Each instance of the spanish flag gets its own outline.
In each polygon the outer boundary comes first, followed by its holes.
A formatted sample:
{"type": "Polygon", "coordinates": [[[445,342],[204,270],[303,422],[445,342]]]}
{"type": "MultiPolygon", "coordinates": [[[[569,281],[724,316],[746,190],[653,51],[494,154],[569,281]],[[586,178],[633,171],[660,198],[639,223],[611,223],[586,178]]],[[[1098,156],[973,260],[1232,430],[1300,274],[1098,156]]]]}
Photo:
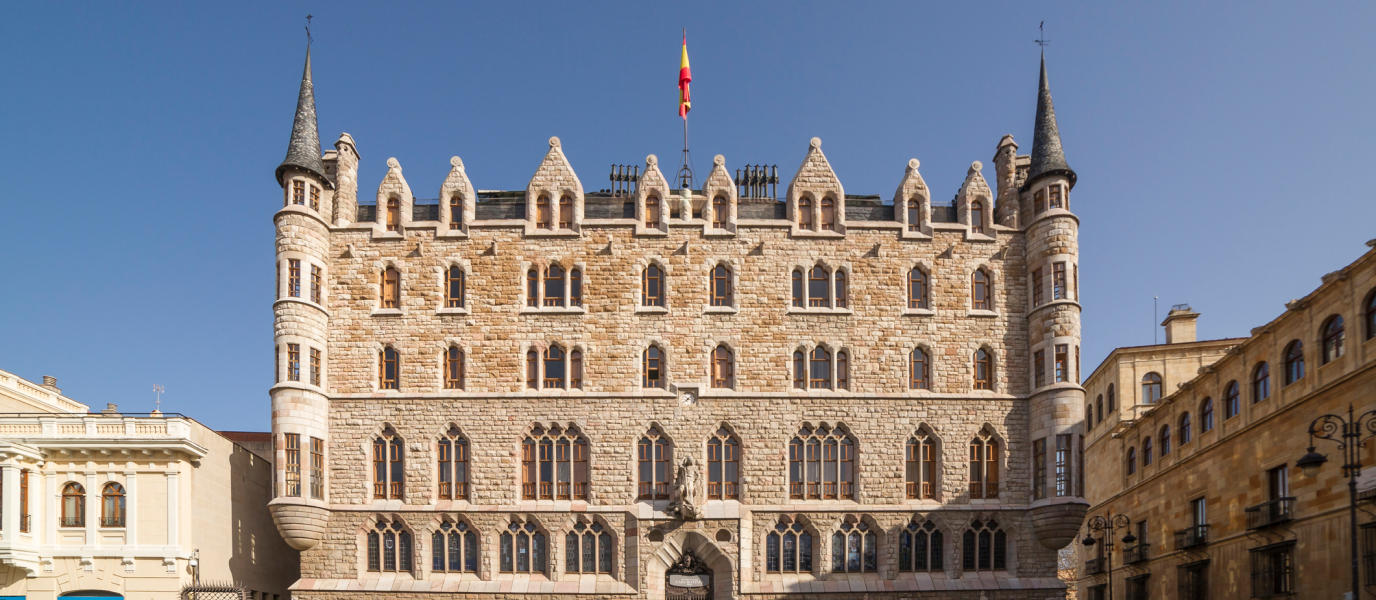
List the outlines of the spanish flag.
{"type": "Polygon", "coordinates": [[[680,92],[680,99],[678,109],[679,115],[686,120],[686,115],[691,109],[691,105],[689,85],[692,80],[686,43],[686,31],[684,32],[679,79],[678,85],[680,92]]]}

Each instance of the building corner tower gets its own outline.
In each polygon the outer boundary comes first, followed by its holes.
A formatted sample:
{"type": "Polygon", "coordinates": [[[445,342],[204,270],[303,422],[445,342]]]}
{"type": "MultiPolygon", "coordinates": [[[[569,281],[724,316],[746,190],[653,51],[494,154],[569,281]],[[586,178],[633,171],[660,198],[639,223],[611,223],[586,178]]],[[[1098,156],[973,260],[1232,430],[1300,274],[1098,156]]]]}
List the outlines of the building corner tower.
{"type": "Polygon", "coordinates": [[[1085,393],[1080,384],[1080,311],[1078,281],[1078,218],[1070,211],[1069,194],[1076,182],[1076,173],[1068,166],[1061,145],[1043,56],[1041,66],[1033,146],[1026,174],[1019,191],[1019,224],[1025,228],[1027,279],[1030,291],[1027,331],[1031,363],[1029,403],[1029,437],[1033,459],[1031,518],[1037,538],[1046,548],[1061,549],[1075,538],[1088,510],[1083,488],[1083,409],[1085,393]]]}
{"type": "Polygon", "coordinates": [[[326,371],[328,314],[325,310],[330,216],[335,187],[321,153],[312,84],[309,44],[287,156],[276,170],[276,178],[283,189],[283,205],[274,216],[276,232],[276,278],[274,309],[275,380],[271,390],[274,455],[274,491],[269,507],[276,526],[290,546],[303,551],[314,547],[321,540],[328,517],[327,486],[328,408],[326,371]]]}

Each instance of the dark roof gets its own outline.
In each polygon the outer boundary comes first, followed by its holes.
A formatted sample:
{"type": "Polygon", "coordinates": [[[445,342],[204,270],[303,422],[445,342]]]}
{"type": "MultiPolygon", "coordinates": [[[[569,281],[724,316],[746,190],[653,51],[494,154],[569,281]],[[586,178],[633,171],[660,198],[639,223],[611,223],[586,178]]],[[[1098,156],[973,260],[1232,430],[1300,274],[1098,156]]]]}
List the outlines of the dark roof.
{"type": "Polygon", "coordinates": [[[1076,173],[1067,165],[1058,131],[1045,63],[1044,56],[1042,56],[1031,161],[1029,171],[1024,188],[1028,187],[1041,177],[1059,174],[1066,176],[1072,189],[1076,181],[1076,173]]]}
{"type": "Polygon", "coordinates": [[[300,168],[315,173],[326,186],[333,186],[326,176],[321,154],[311,74],[310,50],[308,45],[303,75],[294,122],[286,156],[275,172],[279,185],[284,185],[283,172],[290,167],[300,168]]]}

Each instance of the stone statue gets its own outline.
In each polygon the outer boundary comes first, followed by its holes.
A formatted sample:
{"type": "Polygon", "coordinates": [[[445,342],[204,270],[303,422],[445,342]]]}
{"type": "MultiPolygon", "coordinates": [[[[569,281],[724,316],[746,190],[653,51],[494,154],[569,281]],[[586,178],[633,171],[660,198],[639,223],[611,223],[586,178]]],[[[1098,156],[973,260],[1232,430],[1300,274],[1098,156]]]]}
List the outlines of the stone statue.
{"type": "Polygon", "coordinates": [[[700,509],[697,503],[699,470],[691,456],[685,458],[679,465],[673,487],[671,491],[668,511],[676,514],[681,518],[691,520],[700,517],[700,509]]]}

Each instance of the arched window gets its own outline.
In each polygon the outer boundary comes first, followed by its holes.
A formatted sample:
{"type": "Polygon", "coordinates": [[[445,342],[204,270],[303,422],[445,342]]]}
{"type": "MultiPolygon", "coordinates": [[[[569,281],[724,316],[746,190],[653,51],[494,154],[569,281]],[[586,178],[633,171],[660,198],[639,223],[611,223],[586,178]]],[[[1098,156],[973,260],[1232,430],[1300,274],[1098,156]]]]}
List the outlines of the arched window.
{"type": "Polygon", "coordinates": [[[830,305],[828,294],[828,273],[822,266],[818,265],[813,268],[809,271],[808,282],[808,305],[811,307],[829,307],[830,305]]]}
{"type": "Polygon", "coordinates": [[[1324,364],[1345,355],[1345,330],[1343,317],[1339,315],[1334,315],[1328,319],[1323,329],[1322,359],[1324,364]]]}
{"type": "Polygon", "coordinates": [[[399,272],[395,267],[389,267],[383,270],[381,277],[382,298],[381,300],[382,308],[398,308],[400,295],[399,272]]]}
{"type": "Polygon", "coordinates": [[[718,194],[712,201],[712,227],[719,229],[724,229],[727,224],[729,216],[729,208],[727,198],[718,194]]]}
{"type": "Polygon", "coordinates": [[[970,214],[971,224],[971,232],[977,234],[984,234],[984,210],[982,201],[976,201],[971,204],[970,214]]]}
{"type": "Polygon", "coordinates": [[[1287,347],[1285,353],[1285,384],[1288,385],[1296,382],[1305,376],[1305,365],[1302,341],[1294,340],[1287,347]]]}
{"type": "Polygon", "coordinates": [[[651,345],[643,352],[642,371],[642,387],[647,388],[664,388],[665,379],[664,374],[663,354],[657,346],[651,345]]]}
{"type": "Polygon", "coordinates": [[[665,303],[664,273],[657,265],[651,264],[642,272],[642,306],[664,307],[665,303]]]}
{"type": "Polygon", "coordinates": [[[526,359],[526,387],[529,389],[539,389],[539,363],[537,351],[532,349],[527,352],[526,359]]]}
{"type": "Polygon", "coordinates": [[[399,200],[395,198],[388,198],[386,205],[386,227],[388,231],[399,231],[400,227],[401,217],[399,204],[399,200]]]}
{"type": "Polygon", "coordinates": [[[582,283],[581,269],[575,267],[570,270],[570,279],[569,283],[570,293],[570,306],[577,307],[581,307],[583,304],[582,300],[584,291],[582,283]]]}
{"type": "Polygon", "coordinates": [[[527,296],[527,307],[540,307],[540,287],[539,283],[540,279],[539,272],[535,267],[531,267],[527,272],[527,286],[526,290],[527,296]]]}
{"type": "Polygon", "coordinates": [[[821,229],[829,231],[835,230],[836,216],[835,199],[830,196],[824,196],[821,201],[821,229]]]}
{"type": "Polygon", "coordinates": [[[1087,402],[1085,409],[1085,421],[1086,431],[1092,430],[1094,426],[1094,421],[1093,402],[1087,402]]]}
{"type": "Polygon", "coordinates": [[[1153,443],[1152,438],[1149,436],[1142,440],[1142,463],[1144,467],[1152,465],[1153,459],[1153,443]]]}
{"type": "Polygon", "coordinates": [[[832,571],[836,573],[855,573],[872,572],[877,570],[877,536],[864,521],[853,523],[843,521],[838,530],[832,535],[832,571]]]}
{"type": "Polygon", "coordinates": [[[1110,383],[1107,393],[1107,411],[1112,414],[1116,409],[1115,386],[1110,383]]]}
{"type": "Polygon", "coordinates": [[[1162,396],[1162,379],[1160,375],[1154,372],[1150,372],[1142,378],[1142,386],[1141,404],[1153,404],[1159,401],[1162,396]]]}
{"type": "Polygon", "coordinates": [[[845,308],[847,305],[847,276],[845,270],[837,268],[834,272],[834,305],[838,308],[845,308]]]}
{"type": "Polygon", "coordinates": [[[101,509],[101,527],[126,527],[126,495],[123,486],[116,482],[109,482],[103,487],[101,509]]]}
{"type": "Polygon", "coordinates": [[[566,534],[565,547],[566,552],[565,573],[611,573],[614,553],[613,538],[600,523],[578,523],[566,534]]]}
{"type": "Polygon", "coordinates": [[[1102,394],[1096,398],[1095,407],[1095,421],[1101,424],[1104,419],[1104,399],[1102,394]]]}
{"type": "Polygon", "coordinates": [[[836,354],[836,389],[840,390],[845,389],[849,389],[849,367],[848,352],[844,350],[839,350],[836,354]]]}
{"type": "Polygon", "coordinates": [[[558,264],[550,264],[545,270],[544,278],[543,301],[543,305],[548,307],[553,306],[564,307],[564,271],[558,264]]]}
{"type": "Polygon", "coordinates": [[[930,521],[926,521],[921,524],[912,521],[899,534],[899,572],[939,572],[943,570],[944,541],[942,532],[930,521]]]}
{"type": "Polygon", "coordinates": [[[445,359],[445,366],[444,389],[464,389],[465,385],[465,354],[463,350],[457,347],[452,346],[447,349],[445,359]]]}
{"type": "Polygon", "coordinates": [[[797,499],[853,499],[855,445],[852,439],[842,431],[824,425],[816,428],[804,426],[789,443],[790,479],[790,497],[797,499]]]}
{"type": "Polygon", "coordinates": [[[963,570],[971,571],[1003,570],[1007,568],[1006,551],[1006,534],[999,528],[999,524],[993,520],[983,521],[976,519],[964,533],[963,548],[963,570]]]}
{"type": "Polygon", "coordinates": [[[438,440],[439,498],[449,500],[467,500],[469,496],[469,445],[467,439],[455,428],[451,426],[438,440]]]}
{"type": "Polygon", "coordinates": [[[571,229],[573,224],[573,197],[566,195],[562,195],[559,202],[559,228],[564,229],[571,229]]]}
{"type": "Polygon", "coordinates": [[[934,499],[938,488],[937,475],[937,457],[938,451],[935,437],[924,425],[905,444],[906,497],[910,499],[934,499]]]}
{"type": "Polygon", "coordinates": [[[711,277],[711,306],[731,306],[733,302],[731,284],[731,272],[729,268],[724,265],[718,265],[712,270],[711,277]]]}
{"type": "Polygon", "coordinates": [[[1240,386],[1237,381],[1232,381],[1225,387],[1225,410],[1224,419],[1226,420],[1234,417],[1240,413],[1240,386]]]}
{"type": "Polygon", "coordinates": [[[809,374],[808,385],[810,389],[832,389],[831,355],[825,348],[818,346],[811,351],[809,357],[809,374]]]}
{"type": "Polygon", "coordinates": [[[378,499],[403,499],[404,465],[404,442],[389,425],[373,441],[372,447],[373,459],[373,498],[378,499]]]}
{"type": "Polygon", "coordinates": [[[379,389],[384,390],[399,390],[399,353],[392,347],[387,345],[379,354],[379,389]]]}
{"type": "Polygon", "coordinates": [[[972,308],[975,310],[992,310],[992,304],[991,300],[992,288],[989,275],[983,269],[977,269],[972,276],[972,308]]]}
{"type": "Polygon", "coordinates": [[[60,523],[61,527],[85,527],[85,494],[84,487],[80,484],[73,481],[64,485],[62,492],[62,501],[60,523]]]}
{"type": "Polygon", "coordinates": [[[1252,388],[1253,390],[1252,399],[1254,404],[1263,400],[1268,399],[1270,394],[1269,375],[1269,365],[1265,362],[1261,362],[1254,368],[1252,388]]]}
{"type": "Polygon", "coordinates": [[[792,306],[797,307],[804,307],[806,296],[804,290],[804,277],[801,269],[794,269],[792,272],[791,282],[792,300],[792,306]]]}
{"type": "Polygon", "coordinates": [[[909,271],[908,278],[908,308],[913,309],[928,309],[929,299],[926,274],[919,267],[915,267],[909,271]]]}
{"type": "Polygon", "coordinates": [[[921,215],[920,210],[920,202],[916,197],[907,201],[907,215],[908,231],[913,232],[919,231],[921,215]]]}
{"type": "Polygon", "coordinates": [[[975,499],[998,499],[999,489],[999,442],[986,425],[970,442],[970,498],[975,499]]]}
{"type": "Polygon", "coordinates": [[[533,523],[513,523],[508,526],[508,530],[500,534],[499,563],[499,571],[506,573],[545,573],[547,569],[547,542],[545,534],[537,529],[533,523]]]}
{"type": "Polygon", "coordinates": [[[930,361],[926,352],[921,348],[914,348],[910,354],[910,374],[909,389],[930,389],[931,384],[930,361]]]}
{"type": "Polygon", "coordinates": [[[1160,455],[1164,457],[1170,454],[1171,448],[1171,429],[1169,424],[1167,424],[1162,426],[1159,432],[1160,446],[1160,455]]]}
{"type": "Polygon", "coordinates": [[[667,438],[656,428],[651,427],[637,443],[638,471],[638,499],[668,499],[671,480],[670,466],[673,461],[672,448],[667,438]]]}
{"type": "Polygon", "coordinates": [[[522,442],[522,491],[524,499],[571,499],[586,500],[589,480],[588,443],[578,430],[572,428],[566,429],[556,426],[546,429],[538,424],[522,442]]]}
{"type": "Polygon", "coordinates": [[[543,352],[543,368],[544,372],[542,384],[543,389],[564,389],[566,385],[565,352],[559,345],[551,345],[543,352]]]}
{"type": "Polygon", "coordinates": [[[808,230],[812,230],[813,214],[813,210],[812,199],[807,196],[801,196],[798,201],[798,221],[800,229],[808,230]]]}
{"type": "Polygon", "coordinates": [[[993,361],[991,353],[981,347],[974,355],[974,390],[992,390],[993,366],[993,361]]]}
{"type": "Polygon", "coordinates": [[[793,383],[795,389],[806,389],[807,375],[805,355],[800,351],[795,351],[793,355],[794,371],[793,383]]]}
{"type": "Polygon", "coordinates": [[[553,216],[550,197],[542,194],[537,199],[536,221],[537,221],[536,227],[542,229],[553,229],[553,216]]]}
{"type": "Polygon", "coordinates": [[[465,306],[465,274],[462,268],[457,266],[451,266],[448,270],[447,274],[446,289],[446,307],[451,308],[461,308],[465,306]]]}
{"type": "Polygon", "coordinates": [[[570,370],[570,389],[583,389],[584,370],[583,369],[583,358],[581,350],[575,349],[569,353],[570,370]]]}
{"type": "Polygon", "coordinates": [[[388,521],[379,519],[373,530],[368,533],[368,571],[405,573],[412,571],[412,536],[399,521],[388,521]]]}
{"type": "Polygon", "coordinates": [[[1128,449],[1126,456],[1126,471],[1128,475],[1135,475],[1137,466],[1136,453],[1136,448],[1132,447],[1128,449]]]}
{"type": "Polygon", "coordinates": [[[1186,412],[1181,415],[1179,422],[1179,445],[1182,447],[1190,443],[1192,439],[1192,422],[1190,413],[1186,412]]]}
{"type": "Polygon", "coordinates": [[[800,523],[794,522],[790,525],[781,521],[766,537],[766,573],[811,573],[813,568],[813,542],[812,535],[804,529],[800,523]]]}
{"type": "Polygon", "coordinates": [[[708,499],[739,499],[739,486],[740,444],[734,435],[725,427],[721,427],[709,438],[707,446],[708,452],[708,476],[707,495],[708,499]]]}
{"type": "Polygon", "coordinates": [[[463,197],[456,194],[451,196],[450,201],[450,229],[456,229],[461,228],[463,221],[463,197]]]}
{"type": "Polygon", "coordinates": [[[480,554],[477,532],[471,530],[466,522],[451,523],[447,521],[440,524],[439,528],[432,534],[432,572],[469,573],[476,573],[480,554]]]}
{"type": "Polygon", "coordinates": [[[658,228],[661,222],[661,201],[659,197],[652,195],[646,198],[645,213],[645,226],[648,228],[658,228]]]}
{"type": "Polygon", "coordinates": [[[1214,412],[1213,401],[1211,397],[1206,397],[1202,402],[1200,408],[1200,429],[1201,433],[1207,432],[1212,430],[1214,425],[1214,412]]]}
{"type": "Polygon", "coordinates": [[[1366,339],[1371,339],[1376,338],[1376,291],[1373,291],[1368,297],[1365,305],[1366,339]]]}
{"type": "Polygon", "coordinates": [[[720,344],[713,350],[712,375],[712,388],[732,389],[734,385],[734,363],[732,351],[724,344],[720,344]]]}

